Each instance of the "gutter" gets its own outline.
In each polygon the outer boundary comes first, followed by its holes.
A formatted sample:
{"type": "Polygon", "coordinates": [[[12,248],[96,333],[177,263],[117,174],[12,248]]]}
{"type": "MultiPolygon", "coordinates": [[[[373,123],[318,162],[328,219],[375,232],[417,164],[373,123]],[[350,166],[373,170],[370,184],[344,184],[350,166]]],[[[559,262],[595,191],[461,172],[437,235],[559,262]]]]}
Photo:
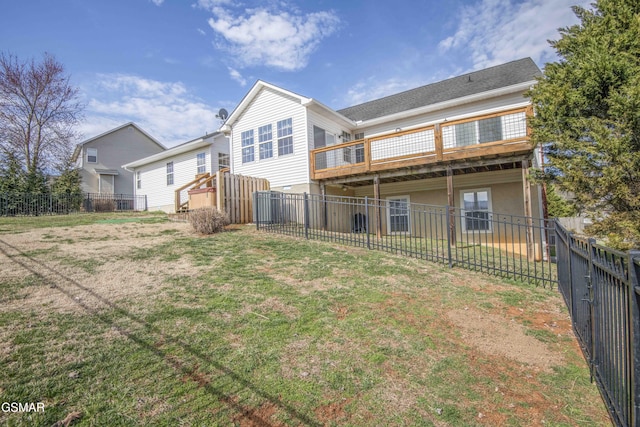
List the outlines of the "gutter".
{"type": "Polygon", "coordinates": [[[431,112],[466,104],[473,102],[492,98],[504,95],[525,91],[537,83],[536,79],[514,85],[483,92],[438,103],[396,113],[364,121],[359,121],[355,122],[355,128],[362,128],[382,124],[393,121],[407,118],[431,112]]]}

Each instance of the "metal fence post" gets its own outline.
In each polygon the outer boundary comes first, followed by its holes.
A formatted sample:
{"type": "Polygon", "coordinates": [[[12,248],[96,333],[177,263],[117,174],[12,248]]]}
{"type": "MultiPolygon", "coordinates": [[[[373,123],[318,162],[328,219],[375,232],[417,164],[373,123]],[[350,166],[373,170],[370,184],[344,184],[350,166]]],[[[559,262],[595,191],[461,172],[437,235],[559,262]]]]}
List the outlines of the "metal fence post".
{"type": "Polygon", "coordinates": [[[630,404],[633,405],[630,412],[631,416],[631,420],[630,425],[635,426],[640,422],[640,265],[636,264],[636,260],[640,264],[640,251],[636,250],[631,250],[628,256],[630,317],[631,323],[630,327],[631,335],[630,357],[631,365],[631,386],[632,398],[630,404]]]}
{"type": "Polygon", "coordinates": [[[305,192],[303,195],[304,199],[304,204],[303,208],[304,212],[304,228],[305,238],[308,239],[309,237],[309,202],[308,193],[305,192]]]}
{"type": "Polygon", "coordinates": [[[365,209],[365,230],[367,247],[370,251],[371,248],[370,243],[370,221],[368,197],[366,195],[364,199],[365,209]]]}
{"type": "Polygon", "coordinates": [[[451,237],[450,226],[452,217],[451,216],[451,212],[450,205],[446,205],[446,220],[447,228],[446,232],[447,240],[448,260],[449,268],[453,268],[452,254],[451,237]]]}
{"type": "Polygon", "coordinates": [[[259,196],[259,192],[257,191],[253,194],[254,198],[253,203],[254,204],[255,216],[254,221],[255,219],[256,226],[256,230],[259,231],[260,229],[260,209],[259,196]]]}
{"type": "Polygon", "coordinates": [[[594,247],[596,243],[596,238],[588,238],[588,275],[584,278],[587,282],[589,311],[590,323],[590,347],[589,351],[590,355],[590,361],[591,381],[593,382],[595,378],[595,367],[598,362],[596,359],[595,342],[596,344],[596,323],[594,303],[594,287],[595,271],[593,262],[594,254],[594,247]]]}

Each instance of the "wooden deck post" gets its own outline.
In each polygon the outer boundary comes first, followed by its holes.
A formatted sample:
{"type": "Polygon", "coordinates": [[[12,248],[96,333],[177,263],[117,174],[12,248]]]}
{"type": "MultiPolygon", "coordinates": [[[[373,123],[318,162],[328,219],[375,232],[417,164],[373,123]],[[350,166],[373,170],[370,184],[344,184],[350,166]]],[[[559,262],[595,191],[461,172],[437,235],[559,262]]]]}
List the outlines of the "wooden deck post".
{"type": "Polygon", "coordinates": [[[434,142],[436,157],[436,161],[442,161],[443,159],[443,149],[442,130],[441,125],[438,123],[434,125],[434,142]]]}
{"type": "Polygon", "coordinates": [[[455,206],[455,202],[453,180],[453,171],[450,165],[447,169],[447,203],[449,207],[449,221],[448,228],[451,246],[456,246],[456,227],[455,206]]]}
{"type": "Polygon", "coordinates": [[[528,261],[532,262],[536,259],[534,239],[531,199],[531,186],[528,177],[528,160],[523,160],[521,164],[522,168],[523,193],[524,209],[524,214],[526,218],[526,233],[527,255],[528,261]]]}
{"type": "Polygon", "coordinates": [[[374,207],[375,219],[376,236],[379,240],[382,236],[382,224],[381,211],[380,198],[381,200],[380,191],[380,180],[379,175],[376,174],[373,179],[374,189],[375,209],[374,207]]]}

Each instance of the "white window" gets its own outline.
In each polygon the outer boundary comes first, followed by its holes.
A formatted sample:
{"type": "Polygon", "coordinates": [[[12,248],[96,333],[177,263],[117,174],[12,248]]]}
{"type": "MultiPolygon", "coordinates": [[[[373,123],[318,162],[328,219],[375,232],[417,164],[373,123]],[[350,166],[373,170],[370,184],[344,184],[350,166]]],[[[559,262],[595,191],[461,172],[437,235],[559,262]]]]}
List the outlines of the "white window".
{"type": "Polygon", "coordinates": [[[465,122],[443,127],[442,131],[443,143],[444,148],[462,147],[472,145],[492,142],[524,137],[526,136],[526,116],[524,112],[520,112],[502,116],[494,117],[473,121],[465,122]]]}
{"type": "Polygon", "coordinates": [[[281,156],[294,153],[293,152],[292,123],[292,119],[291,118],[284,120],[277,122],[278,151],[278,156],[281,156]]]}
{"type": "Polygon", "coordinates": [[[204,153],[198,153],[197,156],[197,174],[202,174],[206,173],[206,154],[204,153]]]}
{"type": "Polygon", "coordinates": [[[87,163],[97,163],[97,149],[95,148],[87,148],[87,163]]]}
{"type": "MultiPolygon", "coordinates": [[[[339,154],[341,150],[337,150],[335,151],[327,151],[319,153],[316,153],[315,165],[317,169],[324,169],[337,166],[340,162],[339,154]]],[[[336,135],[328,132],[321,128],[314,125],[313,127],[314,137],[314,149],[336,145],[336,135]]]]}
{"type": "Polygon", "coordinates": [[[465,190],[461,191],[461,197],[462,213],[463,217],[462,222],[463,231],[486,231],[490,232],[492,230],[491,199],[491,194],[490,189],[476,189],[472,190],[465,190]]]}
{"type": "Polygon", "coordinates": [[[218,153],[218,169],[220,170],[231,167],[230,166],[230,158],[229,154],[223,153],[218,153]]]}
{"type": "Polygon", "coordinates": [[[173,162],[170,162],[166,163],[166,176],[167,186],[173,185],[174,183],[174,179],[173,162]]]}
{"type": "Polygon", "coordinates": [[[248,130],[241,133],[242,155],[242,163],[248,163],[254,161],[254,130],[248,130]]]}
{"type": "Polygon", "coordinates": [[[336,135],[326,131],[323,129],[313,125],[314,137],[314,148],[319,148],[327,146],[331,146],[336,144],[336,135]]]}
{"type": "Polygon", "coordinates": [[[387,198],[387,203],[388,207],[387,212],[387,228],[389,234],[398,233],[410,233],[410,199],[408,195],[406,196],[396,196],[387,198]]]}
{"type": "Polygon", "coordinates": [[[142,184],[141,181],[141,173],[142,172],[138,171],[136,173],[136,185],[137,189],[141,189],[142,184]]]}
{"type": "Polygon", "coordinates": [[[269,125],[262,126],[258,128],[259,155],[259,159],[261,160],[273,157],[272,138],[272,128],[271,124],[267,124],[269,125]]]}

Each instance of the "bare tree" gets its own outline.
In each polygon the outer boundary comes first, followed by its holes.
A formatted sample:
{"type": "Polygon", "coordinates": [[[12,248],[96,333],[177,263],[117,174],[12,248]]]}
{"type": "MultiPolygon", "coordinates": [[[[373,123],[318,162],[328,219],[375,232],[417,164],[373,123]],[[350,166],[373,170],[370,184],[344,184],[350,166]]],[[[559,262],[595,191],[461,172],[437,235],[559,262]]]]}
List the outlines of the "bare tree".
{"type": "Polygon", "coordinates": [[[0,53],[0,149],[6,155],[14,155],[22,161],[28,173],[44,169],[51,169],[64,162],[72,153],[72,143],[78,136],[75,129],[81,118],[83,107],[78,98],[78,89],[71,86],[63,65],[48,53],[44,54],[41,63],[34,60],[21,61],[13,54],[0,53]]]}

